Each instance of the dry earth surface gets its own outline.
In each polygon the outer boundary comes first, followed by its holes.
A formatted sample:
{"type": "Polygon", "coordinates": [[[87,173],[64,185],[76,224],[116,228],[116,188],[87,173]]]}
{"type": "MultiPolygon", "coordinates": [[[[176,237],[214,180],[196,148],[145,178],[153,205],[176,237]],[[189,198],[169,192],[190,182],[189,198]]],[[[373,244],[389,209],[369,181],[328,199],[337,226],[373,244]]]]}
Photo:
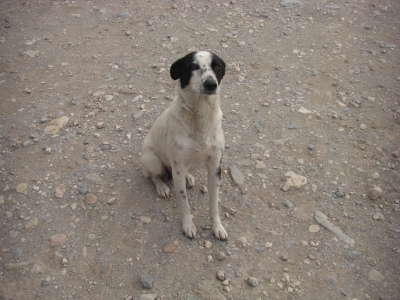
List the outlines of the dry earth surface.
{"type": "Polygon", "coordinates": [[[1,29],[0,36],[0,217],[0,299],[195,299],[400,299],[400,222],[399,211],[400,189],[400,54],[400,2],[396,0],[320,1],[196,1],[192,0],[132,1],[24,1],[2,0],[0,4],[1,29]],[[228,242],[216,241],[211,234],[204,169],[194,174],[197,181],[189,196],[199,234],[194,241],[182,236],[175,196],[168,200],[158,198],[152,182],[142,176],[139,160],[142,141],[154,121],[173,99],[175,83],[169,76],[169,65],[189,52],[196,49],[211,50],[224,59],[228,65],[221,96],[226,141],[220,197],[221,218],[229,236],[228,242]]]}

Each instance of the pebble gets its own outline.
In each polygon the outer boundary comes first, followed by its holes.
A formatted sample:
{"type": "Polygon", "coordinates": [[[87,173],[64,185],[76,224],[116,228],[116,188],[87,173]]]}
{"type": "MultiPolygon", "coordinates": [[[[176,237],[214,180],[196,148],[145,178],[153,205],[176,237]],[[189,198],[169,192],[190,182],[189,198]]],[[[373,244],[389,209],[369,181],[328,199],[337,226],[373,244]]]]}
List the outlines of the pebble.
{"type": "Polygon", "coordinates": [[[314,233],[316,233],[320,231],[320,226],[316,225],[311,225],[309,228],[309,232],[314,233]]]}
{"type": "Polygon", "coordinates": [[[364,123],[360,124],[360,129],[365,130],[367,128],[366,124],[362,124],[364,123]]]}
{"type": "Polygon", "coordinates": [[[218,270],[216,274],[217,278],[221,281],[223,281],[227,279],[227,275],[226,275],[225,271],[221,270],[218,270]]]}
{"type": "Polygon", "coordinates": [[[331,276],[327,278],[327,282],[328,286],[329,286],[331,287],[336,285],[337,283],[337,279],[335,277],[331,276]]]}
{"type": "Polygon", "coordinates": [[[291,123],[287,125],[286,128],[289,129],[298,129],[299,127],[299,125],[295,123],[291,123]]]}
{"type": "Polygon", "coordinates": [[[259,279],[255,277],[249,277],[247,281],[250,286],[255,287],[259,285],[259,279]]]}
{"type": "Polygon", "coordinates": [[[139,218],[141,222],[146,223],[144,224],[149,224],[151,222],[151,218],[147,216],[140,216],[139,218]]]}
{"type": "Polygon", "coordinates": [[[357,258],[360,254],[359,252],[352,250],[354,251],[349,251],[347,255],[349,259],[353,260],[357,258]]]}
{"type": "Polygon", "coordinates": [[[289,8],[294,8],[298,7],[303,6],[303,3],[301,1],[297,0],[282,0],[280,4],[282,7],[289,8]]]}
{"type": "Polygon", "coordinates": [[[141,276],[141,283],[143,288],[146,289],[152,289],[153,285],[153,279],[150,275],[146,274],[142,275],[141,276]]]}
{"type": "Polygon", "coordinates": [[[380,220],[384,221],[385,219],[384,215],[381,213],[374,213],[372,217],[374,220],[380,220]]]}
{"type": "Polygon", "coordinates": [[[210,249],[212,246],[212,242],[208,241],[205,241],[205,247],[206,249],[210,249]]]}
{"type": "Polygon", "coordinates": [[[88,173],[85,177],[85,179],[90,181],[94,183],[102,185],[106,183],[98,174],[94,173],[88,173]]]}
{"type": "Polygon", "coordinates": [[[86,203],[91,204],[95,204],[97,201],[97,196],[96,196],[93,194],[88,192],[88,193],[85,194],[85,197],[86,203]]]}
{"type": "Polygon", "coordinates": [[[336,193],[335,193],[338,198],[341,198],[345,197],[345,194],[343,190],[339,187],[338,187],[336,191],[336,193]]]}
{"type": "Polygon", "coordinates": [[[117,17],[122,18],[130,18],[133,16],[128,12],[121,12],[117,14],[117,17]]]}
{"type": "Polygon", "coordinates": [[[374,186],[373,188],[368,191],[368,197],[372,200],[376,200],[382,195],[383,191],[379,186],[374,186]]]}
{"type": "Polygon", "coordinates": [[[31,275],[32,274],[36,274],[43,273],[43,268],[39,265],[35,263],[30,270],[31,275]]]}
{"type": "Polygon", "coordinates": [[[36,218],[32,218],[32,219],[28,221],[25,225],[25,229],[27,230],[31,230],[37,227],[39,223],[39,220],[36,218]]]}
{"type": "Polygon", "coordinates": [[[155,294],[142,294],[138,296],[139,297],[134,299],[141,300],[155,300],[157,299],[157,295],[155,294]]]}
{"type": "Polygon", "coordinates": [[[110,205],[112,205],[116,203],[116,199],[117,198],[113,197],[111,198],[106,202],[110,205]]]}
{"type": "Polygon", "coordinates": [[[258,246],[255,246],[255,250],[260,253],[264,251],[265,251],[265,247],[260,245],[256,245],[258,246]]]}
{"type": "Polygon", "coordinates": [[[45,134],[49,134],[53,135],[59,132],[64,125],[69,121],[69,118],[65,116],[62,116],[64,117],[57,118],[51,121],[47,127],[46,125],[45,131],[44,129],[45,134]]]}
{"type": "Polygon", "coordinates": [[[101,129],[105,127],[105,126],[104,122],[98,122],[96,126],[98,129],[101,129]]]}
{"type": "Polygon", "coordinates": [[[235,165],[231,165],[229,168],[232,179],[236,185],[241,186],[244,182],[244,178],[243,174],[235,165]]]}
{"type": "Polygon", "coordinates": [[[368,274],[368,279],[372,281],[376,281],[380,282],[385,280],[385,278],[381,273],[374,269],[373,270],[372,268],[368,274]]]}
{"type": "Polygon", "coordinates": [[[218,261],[222,261],[226,259],[226,254],[224,252],[220,251],[216,254],[216,257],[218,261]]]}
{"type": "Polygon", "coordinates": [[[51,246],[54,247],[60,246],[64,244],[65,244],[66,240],[66,235],[62,234],[56,234],[52,236],[51,235],[50,243],[51,241],[51,246]]]}
{"type": "Polygon", "coordinates": [[[280,259],[283,261],[287,261],[288,260],[288,256],[284,254],[281,254],[280,259]]]}
{"type": "Polygon", "coordinates": [[[166,253],[172,253],[176,250],[176,246],[175,245],[171,243],[168,243],[164,245],[162,249],[163,252],[166,253]]]}
{"type": "Polygon", "coordinates": [[[239,237],[237,240],[237,242],[240,246],[245,247],[247,243],[247,240],[245,236],[241,236],[243,237],[239,237]]]}
{"type": "Polygon", "coordinates": [[[46,154],[50,154],[52,152],[52,148],[48,147],[47,146],[44,150],[46,154]]]}
{"type": "Polygon", "coordinates": [[[55,197],[60,199],[61,198],[62,198],[66,190],[66,187],[62,184],[58,186],[55,191],[55,197]]]}
{"type": "Polygon", "coordinates": [[[203,194],[207,194],[208,193],[208,189],[204,184],[200,189],[201,193],[203,194]]]}
{"type": "Polygon", "coordinates": [[[25,192],[28,186],[26,183],[22,183],[18,185],[17,184],[16,189],[17,193],[21,193],[25,192]]]}
{"type": "Polygon", "coordinates": [[[294,206],[294,204],[288,200],[286,200],[282,202],[282,205],[288,208],[293,208],[294,206]]]}
{"type": "Polygon", "coordinates": [[[375,172],[371,174],[371,177],[374,179],[378,179],[380,176],[381,175],[377,172],[375,172]]]}

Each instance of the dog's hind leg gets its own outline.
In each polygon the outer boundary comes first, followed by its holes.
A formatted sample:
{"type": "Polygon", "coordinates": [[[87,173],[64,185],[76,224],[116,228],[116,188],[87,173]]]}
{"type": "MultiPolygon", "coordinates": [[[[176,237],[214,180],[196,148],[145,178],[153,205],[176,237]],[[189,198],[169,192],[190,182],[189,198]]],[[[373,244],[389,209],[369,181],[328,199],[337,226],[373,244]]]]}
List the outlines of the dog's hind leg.
{"type": "Polygon", "coordinates": [[[166,168],[164,164],[155,152],[151,149],[147,148],[142,152],[141,159],[143,173],[146,177],[150,177],[155,184],[158,195],[164,198],[169,198],[170,192],[169,188],[163,181],[160,176],[165,173],[166,168]]]}

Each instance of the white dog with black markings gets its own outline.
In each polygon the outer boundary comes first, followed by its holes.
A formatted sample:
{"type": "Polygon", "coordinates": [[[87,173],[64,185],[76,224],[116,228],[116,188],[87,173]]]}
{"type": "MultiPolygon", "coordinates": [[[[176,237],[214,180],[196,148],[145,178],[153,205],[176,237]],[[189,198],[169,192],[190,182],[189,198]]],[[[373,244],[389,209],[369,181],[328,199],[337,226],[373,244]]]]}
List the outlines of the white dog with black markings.
{"type": "Polygon", "coordinates": [[[179,80],[177,87],[177,94],[171,104],[157,120],[144,140],[141,157],[141,161],[144,175],[151,178],[156,186],[157,193],[164,198],[169,198],[170,190],[160,177],[168,171],[172,172],[176,195],[181,211],[183,232],[189,238],[196,238],[196,228],[192,219],[186,190],[186,186],[194,187],[194,177],[188,172],[193,172],[204,165],[208,170],[208,185],[210,204],[210,214],[212,222],[212,230],[216,238],[226,240],[229,236],[220,221],[218,207],[218,198],[221,175],[221,163],[225,142],[221,124],[223,115],[219,105],[220,84],[225,72],[225,62],[215,54],[205,51],[191,53],[173,63],[170,70],[170,74],[173,80],[179,80]]]}

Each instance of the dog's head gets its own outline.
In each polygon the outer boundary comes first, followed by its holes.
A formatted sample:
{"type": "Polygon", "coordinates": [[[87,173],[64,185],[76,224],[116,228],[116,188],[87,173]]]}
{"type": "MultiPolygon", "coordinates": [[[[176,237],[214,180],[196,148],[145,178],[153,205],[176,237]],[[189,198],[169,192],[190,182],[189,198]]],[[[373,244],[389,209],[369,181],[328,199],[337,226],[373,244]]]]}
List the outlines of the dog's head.
{"type": "Polygon", "coordinates": [[[198,52],[193,52],[178,60],[172,64],[170,71],[171,78],[174,80],[180,79],[180,84],[182,89],[189,87],[194,91],[203,94],[217,94],[221,80],[225,74],[225,68],[226,66],[224,61],[216,55],[207,51],[200,51],[198,52]]]}

